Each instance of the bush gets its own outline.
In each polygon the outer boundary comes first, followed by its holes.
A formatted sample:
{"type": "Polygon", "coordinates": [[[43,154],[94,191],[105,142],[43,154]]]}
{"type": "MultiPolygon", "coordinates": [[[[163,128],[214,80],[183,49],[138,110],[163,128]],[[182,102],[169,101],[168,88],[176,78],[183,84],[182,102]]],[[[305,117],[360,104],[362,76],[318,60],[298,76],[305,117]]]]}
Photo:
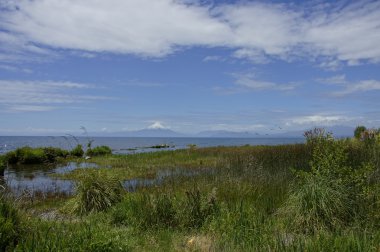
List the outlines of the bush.
{"type": "Polygon", "coordinates": [[[364,126],[357,126],[354,131],[354,136],[356,139],[360,139],[363,132],[366,131],[366,127],[364,126]]]}
{"type": "Polygon", "coordinates": [[[80,177],[76,187],[76,194],[74,198],[71,203],[73,206],[73,211],[81,215],[86,214],[93,212],[105,211],[111,207],[115,204],[121,201],[123,194],[123,188],[119,180],[113,177],[109,176],[105,176],[101,174],[97,171],[92,171],[80,177]]]}
{"type": "Polygon", "coordinates": [[[26,146],[25,147],[19,148],[13,151],[9,152],[5,155],[5,161],[11,164],[33,164],[48,163],[52,163],[56,162],[58,158],[64,158],[68,155],[68,151],[57,148],[51,147],[37,148],[33,148],[26,146]]]}
{"type": "Polygon", "coordinates": [[[110,147],[106,146],[98,146],[92,149],[91,148],[87,150],[86,155],[91,156],[99,156],[108,155],[112,154],[112,151],[110,147]]]}
{"type": "Polygon", "coordinates": [[[52,163],[56,162],[59,158],[66,158],[69,154],[70,153],[66,150],[65,150],[58,148],[50,147],[47,147],[43,148],[43,149],[45,157],[45,161],[51,163],[52,163]]]}
{"type": "Polygon", "coordinates": [[[30,147],[26,146],[25,147],[19,148],[14,151],[6,153],[6,159],[9,164],[14,164],[18,163],[23,164],[34,164],[43,163],[45,160],[45,156],[44,152],[42,148],[36,148],[34,149],[30,147]]]}
{"type": "Polygon", "coordinates": [[[357,217],[359,219],[363,218],[367,214],[370,205],[369,198],[366,194],[370,189],[369,181],[375,171],[374,165],[362,163],[354,167],[349,164],[358,163],[348,159],[347,151],[353,147],[347,148],[350,144],[345,141],[339,140],[334,140],[331,134],[323,131],[317,131],[321,134],[308,134],[313,136],[306,142],[313,145],[313,150],[312,159],[310,163],[311,171],[307,172],[300,171],[296,172],[298,179],[290,196],[285,205],[280,211],[287,214],[289,226],[293,229],[304,232],[314,232],[324,229],[333,230],[342,226],[346,226],[357,217]]]}
{"type": "Polygon", "coordinates": [[[4,156],[0,156],[0,176],[3,176],[4,175],[4,171],[6,168],[6,163],[5,158],[4,156]]]}
{"type": "Polygon", "coordinates": [[[0,194],[0,251],[6,251],[7,249],[11,249],[15,247],[20,236],[20,220],[19,215],[17,211],[11,203],[5,199],[0,194]]]}
{"type": "Polygon", "coordinates": [[[79,157],[83,157],[84,153],[84,151],[82,145],[78,144],[75,148],[70,151],[70,155],[72,156],[79,157]]]}

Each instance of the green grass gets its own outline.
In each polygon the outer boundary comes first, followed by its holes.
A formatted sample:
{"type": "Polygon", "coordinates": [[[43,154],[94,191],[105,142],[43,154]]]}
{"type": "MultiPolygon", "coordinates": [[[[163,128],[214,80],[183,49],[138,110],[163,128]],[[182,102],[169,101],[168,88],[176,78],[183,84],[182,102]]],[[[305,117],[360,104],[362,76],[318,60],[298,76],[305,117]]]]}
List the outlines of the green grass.
{"type": "Polygon", "coordinates": [[[68,202],[67,209],[72,212],[82,215],[87,214],[93,212],[97,212],[104,211],[108,209],[117,203],[121,201],[123,194],[123,189],[120,181],[115,177],[108,176],[104,176],[97,171],[92,171],[87,174],[82,176],[77,182],[76,193],[75,197],[68,202]]]}
{"type": "Polygon", "coordinates": [[[4,162],[11,164],[35,164],[50,163],[54,163],[61,159],[68,157],[69,151],[58,148],[50,147],[36,148],[32,148],[27,146],[25,147],[19,148],[13,151],[6,153],[4,157],[4,162]]]}
{"type": "Polygon", "coordinates": [[[359,140],[332,140],[323,132],[311,136],[311,141],[305,144],[270,146],[215,147],[125,155],[108,155],[104,157],[93,157],[91,161],[100,165],[100,169],[79,169],[64,176],[78,181],[78,194],[71,198],[49,199],[31,203],[23,202],[18,208],[21,215],[20,224],[26,230],[17,239],[16,251],[231,251],[380,251],[380,190],[379,141],[369,144],[359,140]],[[140,188],[134,193],[121,192],[117,184],[126,178],[154,178],[160,170],[196,171],[192,176],[179,173],[167,177],[158,185],[140,188]],[[52,211],[63,218],[48,219],[41,217],[52,211]],[[67,211],[68,207],[77,211],[67,211]]]}

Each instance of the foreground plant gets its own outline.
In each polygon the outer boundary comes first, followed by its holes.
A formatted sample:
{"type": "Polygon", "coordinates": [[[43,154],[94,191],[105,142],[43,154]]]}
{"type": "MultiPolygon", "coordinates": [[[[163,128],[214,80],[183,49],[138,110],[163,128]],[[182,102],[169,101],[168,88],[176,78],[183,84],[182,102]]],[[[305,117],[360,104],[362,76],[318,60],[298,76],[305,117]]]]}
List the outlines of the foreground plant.
{"type": "Polygon", "coordinates": [[[348,165],[348,160],[345,143],[343,141],[335,140],[330,133],[326,133],[322,130],[315,130],[304,134],[307,138],[307,144],[313,144],[313,150],[312,159],[310,163],[311,169],[309,172],[299,171],[295,172],[298,179],[294,186],[293,191],[286,202],[285,205],[279,212],[287,216],[287,226],[298,231],[309,233],[315,233],[322,230],[335,230],[349,225],[353,220],[363,218],[368,211],[369,203],[367,194],[370,188],[369,179],[375,172],[374,166],[369,164],[364,164],[354,168],[348,165]]]}
{"type": "Polygon", "coordinates": [[[0,251],[5,251],[15,247],[20,237],[21,230],[20,229],[20,218],[18,212],[11,202],[2,195],[0,195],[0,251]]]}
{"type": "Polygon", "coordinates": [[[102,174],[97,171],[90,171],[90,172],[80,177],[76,187],[76,194],[74,198],[68,205],[72,207],[72,211],[81,215],[87,214],[93,212],[105,211],[111,207],[122,200],[124,190],[120,182],[117,178],[111,176],[107,176],[102,174]]]}

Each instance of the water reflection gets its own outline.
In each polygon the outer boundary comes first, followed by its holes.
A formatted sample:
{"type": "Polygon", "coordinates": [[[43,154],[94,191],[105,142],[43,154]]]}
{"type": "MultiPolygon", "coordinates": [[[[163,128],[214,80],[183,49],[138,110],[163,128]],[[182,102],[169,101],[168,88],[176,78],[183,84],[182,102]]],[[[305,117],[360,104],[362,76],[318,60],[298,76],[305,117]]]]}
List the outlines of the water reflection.
{"type": "Polygon", "coordinates": [[[19,196],[25,193],[33,195],[37,194],[60,194],[58,193],[72,194],[74,190],[74,182],[70,180],[59,179],[49,176],[52,174],[62,174],[70,172],[76,169],[94,168],[98,168],[98,165],[94,163],[87,163],[67,162],[69,163],[57,165],[56,167],[44,165],[20,165],[8,167],[4,172],[4,176],[0,183],[15,196],[19,196]]]}
{"type": "MultiPolygon", "coordinates": [[[[75,182],[71,180],[67,180],[50,176],[53,174],[63,174],[68,173],[76,169],[99,168],[97,164],[93,163],[83,162],[79,163],[75,162],[68,162],[68,163],[55,166],[37,165],[21,165],[9,167],[4,171],[4,177],[0,177],[0,185],[13,194],[13,195],[18,196],[25,194],[32,196],[40,195],[44,196],[51,195],[70,195],[74,193],[75,189],[75,182]]],[[[197,175],[201,173],[212,173],[214,170],[191,170],[177,168],[179,169],[164,170],[158,171],[153,178],[137,178],[125,180],[123,183],[124,188],[129,192],[134,192],[140,188],[160,185],[167,179],[175,179],[179,177],[188,177],[197,175]]]]}

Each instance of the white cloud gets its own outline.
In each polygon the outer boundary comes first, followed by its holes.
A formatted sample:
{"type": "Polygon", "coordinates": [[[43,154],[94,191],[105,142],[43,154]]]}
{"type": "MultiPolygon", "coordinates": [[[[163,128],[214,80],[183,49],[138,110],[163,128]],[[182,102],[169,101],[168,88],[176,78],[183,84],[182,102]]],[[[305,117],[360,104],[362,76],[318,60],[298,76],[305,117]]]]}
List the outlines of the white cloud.
{"type": "Polygon", "coordinates": [[[247,74],[232,74],[235,78],[235,84],[239,87],[246,88],[251,90],[260,91],[266,90],[285,91],[289,91],[295,89],[296,85],[294,84],[280,84],[266,81],[258,80],[254,74],[249,73],[247,74]]]}
{"type": "Polygon", "coordinates": [[[379,91],[380,89],[380,81],[374,80],[362,80],[362,81],[350,83],[346,85],[345,89],[340,91],[333,92],[333,95],[336,96],[345,96],[350,94],[366,92],[371,91],[379,91]]]}
{"type": "Polygon", "coordinates": [[[151,56],[161,56],[172,52],[176,46],[221,44],[230,34],[227,26],[210,17],[208,9],[192,5],[186,5],[170,0],[131,0],[127,1],[121,0],[97,1],[55,0],[39,1],[19,1],[15,3],[20,10],[11,11],[4,15],[4,26],[12,32],[24,35],[28,40],[59,48],[65,48],[98,52],[130,53],[151,56]]]}
{"type": "Polygon", "coordinates": [[[339,123],[345,122],[351,119],[345,116],[335,115],[320,115],[316,114],[318,115],[312,115],[296,117],[287,122],[288,126],[293,124],[302,125],[313,125],[326,126],[335,125],[339,123]]]}
{"type": "Polygon", "coordinates": [[[248,49],[242,48],[244,49],[240,49],[236,50],[233,54],[233,57],[240,59],[247,59],[252,62],[256,64],[265,64],[270,62],[267,56],[262,52],[252,49],[248,49]]]}
{"type": "Polygon", "coordinates": [[[172,53],[178,49],[192,46],[227,47],[237,51],[232,55],[238,58],[246,58],[256,63],[265,63],[268,56],[289,60],[295,57],[306,57],[320,64],[323,68],[336,69],[345,61],[348,65],[359,64],[363,61],[380,62],[380,48],[377,43],[380,39],[380,1],[339,2],[320,4],[304,4],[297,8],[291,4],[257,3],[259,2],[211,5],[202,5],[201,1],[145,0],[111,0],[107,1],[93,0],[82,1],[70,0],[18,0],[11,0],[1,4],[9,11],[2,11],[0,19],[0,41],[4,46],[2,59],[11,60],[29,53],[48,55],[53,52],[40,45],[45,45],[49,47],[76,50],[93,57],[93,52],[107,52],[158,57],[172,53]]]}
{"type": "Polygon", "coordinates": [[[39,112],[50,111],[55,109],[55,107],[49,106],[45,106],[27,105],[10,105],[7,110],[11,112],[39,112]]]}
{"type": "Polygon", "coordinates": [[[316,81],[322,82],[320,83],[333,84],[345,84],[347,83],[346,78],[346,77],[343,73],[342,75],[338,75],[323,79],[319,79],[316,81]]]}
{"type": "Polygon", "coordinates": [[[330,94],[333,96],[339,96],[337,97],[343,96],[371,91],[375,91],[380,90],[380,81],[371,79],[369,80],[351,81],[347,80],[345,75],[338,75],[328,78],[324,79],[320,79],[318,80],[319,82],[329,84],[333,84],[338,86],[342,88],[341,90],[335,91],[330,94]]]}
{"type": "Polygon", "coordinates": [[[206,56],[203,60],[204,62],[215,61],[220,61],[222,62],[226,60],[226,59],[220,56],[216,55],[211,55],[213,56],[206,56]]]}
{"type": "Polygon", "coordinates": [[[12,72],[21,72],[30,74],[34,71],[28,68],[20,68],[15,66],[9,65],[0,65],[0,69],[1,69],[12,72]]]}
{"type": "Polygon", "coordinates": [[[1,90],[0,95],[0,106],[5,107],[6,111],[16,112],[25,111],[33,112],[49,111],[54,109],[56,105],[61,104],[86,103],[94,101],[108,100],[111,97],[100,96],[96,96],[78,93],[79,90],[88,90],[94,88],[94,86],[87,84],[68,82],[44,81],[29,81],[7,80],[0,80],[0,86],[1,90]]]}

